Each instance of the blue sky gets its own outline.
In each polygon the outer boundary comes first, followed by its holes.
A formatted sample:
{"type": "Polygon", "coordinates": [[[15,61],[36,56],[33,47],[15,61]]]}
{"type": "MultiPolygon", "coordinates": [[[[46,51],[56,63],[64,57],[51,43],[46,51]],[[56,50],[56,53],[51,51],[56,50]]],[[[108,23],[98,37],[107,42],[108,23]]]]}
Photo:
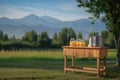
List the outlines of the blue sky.
{"type": "Polygon", "coordinates": [[[85,18],[89,18],[87,17],[91,15],[84,11],[86,10],[82,8],[79,8],[78,9],[76,0],[0,0],[0,17],[18,18],[20,18],[30,14],[34,14],[39,16],[43,16],[45,15],[53,17],[59,19],[63,21],[69,21],[85,18]]]}

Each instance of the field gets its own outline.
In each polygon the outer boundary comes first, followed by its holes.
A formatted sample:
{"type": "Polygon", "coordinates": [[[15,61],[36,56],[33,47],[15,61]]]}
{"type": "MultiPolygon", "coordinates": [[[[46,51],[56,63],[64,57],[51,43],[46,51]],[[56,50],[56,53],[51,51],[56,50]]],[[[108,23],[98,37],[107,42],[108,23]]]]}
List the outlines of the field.
{"type": "MultiPolygon", "coordinates": [[[[107,63],[107,75],[105,76],[102,75],[102,73],[98,79],[95,74],[84,73],[80,73],[76,72],[74,74],[70,72],[69,72],[66,74],[64,74],[63,67],[63,55],[62,50],[29,50],[11,51],[7,51],[1,50],[0,53],[0,80],[2,79],[5,80],[9,79],[16,80],[82,80],[102,80],[120,80],[120,67],[115,65],[116,59],[116,51],[114,49],[110,49],[108,52],[107,63]]],[[[96,60],[94,59],[83,59],[77,58],[76,60],[76,64],[78,65],[85,66],[89,66],[91,67],[96,66],[96,60]]],[[[71,63],[71,58],[69,58],[69,66],[71,63]]]]}

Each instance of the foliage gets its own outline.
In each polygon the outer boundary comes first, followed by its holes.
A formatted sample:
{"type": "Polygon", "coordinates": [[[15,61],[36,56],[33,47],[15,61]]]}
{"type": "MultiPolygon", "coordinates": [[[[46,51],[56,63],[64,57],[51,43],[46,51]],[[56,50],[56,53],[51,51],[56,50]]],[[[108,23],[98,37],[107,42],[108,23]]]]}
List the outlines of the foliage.
{"type": "Polygon", "coordinates": [[[83,36],[81,32],[78,32],[77,36],[76,37],[76,38],[81,39],[83,38],[83,36]]]}
{"type": "MultiPolygon", "coordinates": [[[[114,40],[113,36],[114,37],[112,33],[106,30],[103,30],[101,33],[102,41],[104,46],[110,48],[115,48],[114,40]]],[[[89,35],[89,37],[94,36],[98,36],[98,32],[90,32],[89,35]]]]}
{"type": "Polygon", "coordinates": [[[101,35],[104,40],[105,42],[108,36],[108,31],[107,30],[103,30],[101,33],[101,35]]]}
{"type": "MultiPolygon", "coordinates": [[[[53,38],[49,38],[49,34],[48,36],[47,32],[42,32],[39,34],[38,34],[33,30],[25,33],[25,34],[22,39],[23,40],[19,39],[16,39],[15,35],[12,36],[14,37],[4,39],[4,41],[0,41],[0,49],[4,49],[2,48],[12,50],[13,48],[16,49],[33,48],[61,48],[62,45],[69,45],[70,38],[77,38],[82,39],[82,33],[80,32],[78,32],[77,36],[76,34],[72,28],[64,28],[58,33],[54,33],[53,38]],[[30,37],[35,37],[32,39],[30,39],[30,37]]],[[[109,32],[105,30],[104,29],[101,33],[101,34],[103,38],[104,47],[105,46],[106,46],[110,48],[115,48],[115,44],[113,44],[113,35],[109,32]]],[[[98,32],[91,32],[90,31],[89,36],[93,36],[93,35],[97,36],[98,34],[98,32]]],[[[2,33],[2,34],[7,35],[7,34],[2,33]]]]}
{"type": "Polygon", "coordinates": [[[64,27],[66,28],[64,28],[59,32],[58,37],[58,42],[62,45],[67,45],[68,41],[68,28],[64,27]]]}
{"type": "Polygon", "coordinates": [[[68,28],[68,34],[67,32],[68,36],[68,42],[69,42],[71,38],[76,38],[76,34],[74,30],[72,28],[68,28]]]}
{"type": "MultiPolygon", "coordinates": [[[[15,39],[17,38],[13,35],[14,36],[9,39],[8,37],[8,40],[2,41],[0,41],[0,49],[4,49],[2,48],[6,49],[11,50],[14,48],[15,49],[22,49],[31,48],[29,49],[34,48],[61,48],[62,45],[69,45],[70,38],[78,38],[82,39],[82,33],[80,32],[78,32],[77,36],[76,34],[72,28],[64,28],[58,33],[54,33],[53,38],[49,38],[49,34],[48,36],[47,32],[41,32],[41,34],[37,34],[36,32],[33,31],[33,33],[36,33],[34,34],[38,36],[36,36],[37,38],[37,42],[36,39],[32,39],[34,40],[31,42],[28,37],[33,37],[31,36],[27,36],[29,32],[30,34],[32,31],[26,32],[21,41],[21,39],[15,39]],[[67,32],[65,31],[66,29],[67,31],[67,32]],[[62,44],[63,43],[65,44],[62,44]]],[[[106,46],[110,48],[115,48],[115,44],[113,44],[113,35],[109,32],[105,30],[104,29],[101,33],[101,34],[103,38],[104,47],[105,46],[106,46]]],[[[94,36],[98,35],[98,32],[91,32],[90,31],[89,36],[96,35],[94,36]]],[[[6,33],[5,35],[7,35],[6,33]]]]}
{"type": "Polygon", "coordinates": [[[33,30],[29,32],[27,32],[26,31],[25,36],[23,36],[22,40],[25,41],[33,42],[37,41],[37,33],[33,30]]]}
{"type": "Polygon", "coordinates": [[[13,35],[10,39],[10,41],[15,41],[16,39],[15,35],[13,35]]]}
{"type": "Polygon", "coordinates": [[[115,48],[114,39],[114,37],[112,33],[105,30],[104,29],[101,33],[101,35],[103,39],[103,44],[108,47],[113,48],[115,48]]]}
{"type": "Polygon", "coordinates": [[[48,32],[42,32],[40,36],[39,34],[39,40],[40,46],[45,48],[46,46],[46,48],[49,47],[50,47],[50,46],[52,42],[52,41],[49,37],[47,33],[48,32]]]}
{"type": "Polygon", "coordinates": [[[105,42],[109,45],[111,46],[109,47],[114,46],[115,47],[114,41],[114,37],[112,33],[109,33],[108,37],[107,38],[107,42],[105,42]]]}
{"type": "Polygon", "coordinates": [[[120,23],[120,14],[119,16],[120,11],[120,7],[119,0],[77,0],[78,4],[79,7],[83,7],[87,9],[86,10],[87,12],[92,14],[93,16],[94,17],[90,17],[95,20],[99,18],[100,19],[105,22],[107,27],[108,31],[112,32],[116,38],[120,39],[120,25],[119,27],[120,23]]]}
{"type": "Polygon", "coordinates": [[[25,49],[30,48],[28,49],[34,48],[38,48],[39,46],[39,44],[35,42],[32,42],[32,43],[24,41],[16,40],[17,41],[13,41],[1,42],[0,46],[0,50],[4,49],[7,50],[11,50],[15,49],[13,50],[25,49]]]}
{"type": "Polygon", "coordinates": [[[98,36],[98,32],[90,32],[89,35],[89,37],[94,36],[98,36]]]}
{"type": "Polygon", "coordinates": [[[58,37],[57,33],[54,33],[53,36],[53,42],[57,42],[58,41],[58,37]]]}
{"type": "Polygon", "coordinates": [[[62,45],[68,45],[70,40],[70,38],[76,38],[76,34],[72,28],[68,28],[66,27],[64,28],[59,32],[58,37],[58,43],[60,43],[62,45]]]}
{"type": "Polygon", "coordinates": [[[97,19],[101,19],[104,23],[105,21],[106,26],[108,30],[108,31],[112,33],[114,37],[117,51],[117,60],[118,58],[117,64],[120,65],[120,5],[119,0],[75,0],[78,2],[78,6],[81,7],[87,8],[86,9],[87,12],[92,14],[91,20],[92,19],[94,21],[97,19]]]}
{"type": "Polygon", "coordinates": [[[6,34],[4,34],[3,39],[3,41],[8,41],[9,39],[8,40],[8,35],[6,34]]]}
{"type": "Polygon", "coordinates": [[[0,30],[0,41],[8,41],[8,35],[3,33],[4,32],[0,30]]]}
{"type": "Polygon", "coordinates": [[[118,0],[77,0],[78,4],[79,2],[78,6],[81,7],[85,7],[87,12],[92,14],[93,15],[92,19],[98,19],[99,18],[104,21],[107,25],[108,30],[110,31],[115,35],[120,33],[120,26],[119,28],[120,20],[120,14],[119,16],[120,10],[120,5],[118,0]]]}

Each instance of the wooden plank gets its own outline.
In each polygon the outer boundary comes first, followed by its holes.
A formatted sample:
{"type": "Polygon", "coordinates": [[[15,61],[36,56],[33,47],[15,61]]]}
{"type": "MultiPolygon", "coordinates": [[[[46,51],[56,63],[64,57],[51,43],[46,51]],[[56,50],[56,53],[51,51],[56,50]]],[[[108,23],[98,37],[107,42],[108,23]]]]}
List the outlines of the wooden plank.
{"type": "Polygon", "coordinates": [[[72,56],[72,67],[75,67],[75,63],[74,58],[76,57],[72,56]]]}
{"type": "Polygon", "coordinates": [[[95,58],[100,57],[106,57],[107,55],[107,49],[106,48],[96,47],[73,47],[67,46],[63,46],[63,49],[64,55],[72,56],[73,55],[79,57],[86,57],[84,58],[88,57],[86,58],[91,57],[95,58]]]}
{"type": "Polygon", "coordinates": [[[83,69],[90,70],[97,70],[97,68],[93,68],[83,67],[83,69]]]}
{"type": "Polygon", "coordinates": [[[92,73],[97,74],[97,71],[89,70],[81,69],[69,68],[65,68],[66,71],[70,71],[83,72],[92,73]]]}
{"type": "Polygon", "coordinates": [[[64,73],[66,73],[66,70],[65,70],[67,66],[67,56],[64,56],[64,73]]]}
{"type": "Polygon", "coordinates": [[[100,58],[98,56],[97,61],[97,77],[99,77],[100,73],[100,58]]]}
{"type": "Polygon", "coordinates": [[[85,47],[73,46],[74,47],[68,46],[62,46],[62,48],[66,48],[77,49],[108,49],[105,47],[89,47],[85,46],[85,47]]]}
{"type": "Polygon", "coordinates": [[[104,71],[105,70],[103,74],[106,75],[106,57],[104,57],[103,61],[104,59],[104,61],[103,65],[104,63],[103,67],[104,71]]]}
{"type": "MultiPolygon", "coordinates": [[[[97,71],[97,68],[93,68],[83,67],[83,69],[89,70],[93,70],[97,71]]],[[[102,71],[105,71],[105,69],[100,69],[100,73],[102,71]]]]}

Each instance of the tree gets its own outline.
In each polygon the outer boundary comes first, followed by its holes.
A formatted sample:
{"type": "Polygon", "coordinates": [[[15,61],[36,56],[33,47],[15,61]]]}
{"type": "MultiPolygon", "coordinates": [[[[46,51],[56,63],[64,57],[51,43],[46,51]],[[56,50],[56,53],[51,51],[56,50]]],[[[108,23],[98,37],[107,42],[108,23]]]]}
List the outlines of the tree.
{"type": "Polygon", "coordinates": [[[103,30],[101,33],[101,35],[103,39],[103,43],[106,47],[107,46],[111,48],[115,48],[114,40],[113,36],[114,37],[112,33],[108,32],[107,30],[103,30]],[[111,43],[112,43],[112,44],[111,45],[111,43]]]}
{"type": "Polygon", "coordinates": [[[68,33],[67,35],[68,31],[68,28],[64,27],[66,28],[64,28],[59,32],[58,37],[58,42],[62,45],[67,45],[68,39],[68,33]]]}
{"type": "Polygon", "coordinates": [[[57,33],[54,33],[53,38],[53,42],[57,42],[58,41],[58,37],[57,33]]]}
{"type": "Polygon", "coordinates": [[[94,36],[98,36],[98,32],[90,32],[89,35],[89,37],[94,36]]]}
{"type": "Polygon", "coordinates": [[[9,39],[8,40],[8,35],[6,34],[4,34],[4,39],[3,37],[4,41],[8,41],[9,39]]]}
{"type": "Polygon", "coordinates": [[[108,31],[104,30],[101,32],[101,34],[103,41],[103,45],[107,46],[106,45],[106,43],[108,35],[108,31]]]}
{"type": "Polygon", "coordinates": [[[78,32],[77,37],[78,39],[82,39],[83,37],[81,32],[78,32]]]}
{"type": "Polygon", "coordinates": [[[0,30],[0,41],[3,41],[3,31],[0,30]]]}
{"type": "Polygon", "coordinates": [[[40,39],[49,38],[48,34],[46,33],[48,32],[42,32],[40,38],[40,39]]]}
{"type": "Polygon", "coordinates": [[[41,35],[40,34],[38,39],[40,40],[38,40],[40,43],[41,47],[50,47],[52,42],[52,41],[49,37],[47,33],[48,32],[42,32],[41,35]]]}
{"type": "Polygon", "coordinates": [[[37,40],[37,33],[33,30],[29,32],[30,37],[29,38],[30,42],[36,42],[37,40]]]}
{"type": "Polygon", "coordinates": [[[91,13],[92,15],[91,19],[94,21],[98,19],[103,20],[101,21],[105,22],[106,26],[109,32],[110,31],[114,36],[115,41],[117,52],[117,56],[116,54],[117,58],[117,63],[120,67],[120,5],[119,0],[76,0],[78,3],[78,7],[84,7],[88,13],[91,13]]]}
{"type": "Polygon", "coordinates": [[[16,39],[15,35],[14,34],[11,38],[11,41],[15,41],[16,39]]]}
{"type": "Polygon", "coordinates": [[[70,40],[70,38],[76,38],[76,35],[73,29],[72,28],[68,28],[66,27],[64,28],[59,32],[58,37],[58,42],[62,45],[68,45],[70,40]]]}
{"type": "Polygon", "coordinates": [[[68,33],[68,40],[67,43],[68,41],[67,45],[68,44],[71,38],[76,38],[76,34],[74,30],[71,28],[69,28],[68,31],[67,35],[68,33]]]}
{"type": "Polygon", "coordinates": [[[0,41],[7,41],[8,39],[8,35],[3,33],[4,32],[0,30],[0,41]]]}
{"type": "Polygon", "coordinates": [[[106,42],[106,46],[107,44],[110,48],[114,48],[115,47],[113,34],[109,32],[108,33],[107,39],[106,42]]]}
{"type": "Polygon", "coordinates": [[[103,38],[105,40],[106,40],[108,35],[108,31],[104,30],[101,32],[102,39],[103,38]]]}
{"type": "Polygon", "coordinates": [[[37,36],[38,36],[36,32],[33,30],[30,31],[25,33],[25,35],[22,39],[22,40],[32,42],[36,42],[37,40],[37,36]]]}

